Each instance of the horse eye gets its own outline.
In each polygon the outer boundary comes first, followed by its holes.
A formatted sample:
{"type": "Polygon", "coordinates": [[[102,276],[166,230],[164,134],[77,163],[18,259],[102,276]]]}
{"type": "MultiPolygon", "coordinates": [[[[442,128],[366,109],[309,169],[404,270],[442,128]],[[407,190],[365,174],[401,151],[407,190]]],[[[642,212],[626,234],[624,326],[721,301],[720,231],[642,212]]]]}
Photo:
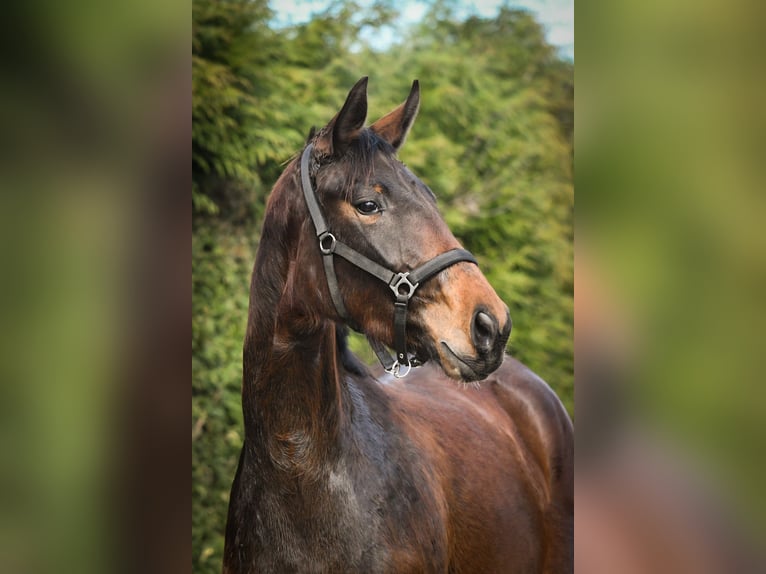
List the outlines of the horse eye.
{"type": "Polygon", "coordinates": [[[376,202],[367,200],[369,201],[363,201],[359,203],[355,206],[358,212],[364,215],[371,215],[380,212],[380,206],[376,202]]]}

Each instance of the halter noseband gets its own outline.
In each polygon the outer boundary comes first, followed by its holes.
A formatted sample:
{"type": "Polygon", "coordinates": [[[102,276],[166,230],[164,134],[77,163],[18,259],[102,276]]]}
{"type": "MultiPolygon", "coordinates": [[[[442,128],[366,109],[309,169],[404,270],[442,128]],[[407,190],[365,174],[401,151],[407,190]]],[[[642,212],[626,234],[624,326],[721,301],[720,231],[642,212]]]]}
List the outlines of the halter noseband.
{"type": "Polygon", "coordinates": [[[313,144],[309,144],[302,153],[300,166],[303,193],[317,235],[319,249],[323,257],[324,268],[330,294],[337,313],[344,320],[348,322],[352,321],[345,307],[336,276],[334,262],[334,255],[339,255],[354,265],[377,278],[389,286],[396,298],[394,305],[394,344],[396,355],[393,359],[387,352],[384,345],[368,336],[368,340],[385,370],[398,378],[404,378],[412,369],[423,364],[417,357],[408,354],[406,343],[406,324],[408,303],[420,285],[446,268],[464,260],[479,265],[471,253],[463,249],[454,249],[441,254],[409,272],[394,272],[369,259],[365,256],[341,242],[331,233],[322,212],[316,193],[312,188],[309,170],[309,162],[313,144]]]}

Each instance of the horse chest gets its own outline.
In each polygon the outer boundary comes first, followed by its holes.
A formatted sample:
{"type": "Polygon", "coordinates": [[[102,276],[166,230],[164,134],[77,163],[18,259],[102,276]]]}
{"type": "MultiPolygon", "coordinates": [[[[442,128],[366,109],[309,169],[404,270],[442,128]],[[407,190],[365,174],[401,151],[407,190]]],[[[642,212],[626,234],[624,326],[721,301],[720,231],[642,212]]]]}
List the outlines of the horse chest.
{"type": "Polygon", "coordinates": [[[419,508],[420,496],[411,486],[404,487],[396,481],[368,477],[364,479],[346,470],[332,469],[321,481],[292,490],[264,492],[256,511],[256,546],[253,558],[259,572],[437,572],[446,570],[446,535],[442,524],[437,521],[423,522],[417,531],[412,531],[426,513],[426,508],[419,508]]]}

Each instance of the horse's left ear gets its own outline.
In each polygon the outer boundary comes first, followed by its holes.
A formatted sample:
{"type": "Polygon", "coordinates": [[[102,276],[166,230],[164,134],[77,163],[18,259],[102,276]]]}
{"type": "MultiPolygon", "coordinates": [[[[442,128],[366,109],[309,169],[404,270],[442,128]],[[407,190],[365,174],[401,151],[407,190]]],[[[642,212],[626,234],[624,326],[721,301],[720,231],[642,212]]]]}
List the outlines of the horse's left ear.
{"type": "Polygon", "coordinates": [[[397,150],[402,146],[419,110],[420,99],[419,80],[414,80],[410,93],[406,101],[395,109],[372,124],[369,128],[384,139],[397,150]]]}
{"type": "Polygon", "coordinates": [[[320,153],[339,156],[343,154],[350,143],[358,137],[364,125],[367,113],[367,88],[368,78],[365,76],[360,79],[350,91],[342,108],[330,122],[319,133],[315,146],[320,153]]]}

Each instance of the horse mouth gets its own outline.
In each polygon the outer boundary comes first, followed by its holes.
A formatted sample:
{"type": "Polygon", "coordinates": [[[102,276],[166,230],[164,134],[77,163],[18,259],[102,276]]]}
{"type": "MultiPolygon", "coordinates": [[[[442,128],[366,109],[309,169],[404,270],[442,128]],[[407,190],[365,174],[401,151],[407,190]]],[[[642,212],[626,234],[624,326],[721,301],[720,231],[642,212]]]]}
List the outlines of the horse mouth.
{"type": "Polygon", "coordinates": [[[450,377],[468,382],[482,380],[487,376],[478,372],[475,367],[471,365],[468,361],[460,357],[445,341],[441,341],[440,346],[444,352],[439,354],[442,360],[440,361],[445,372],[450,377]]]}

